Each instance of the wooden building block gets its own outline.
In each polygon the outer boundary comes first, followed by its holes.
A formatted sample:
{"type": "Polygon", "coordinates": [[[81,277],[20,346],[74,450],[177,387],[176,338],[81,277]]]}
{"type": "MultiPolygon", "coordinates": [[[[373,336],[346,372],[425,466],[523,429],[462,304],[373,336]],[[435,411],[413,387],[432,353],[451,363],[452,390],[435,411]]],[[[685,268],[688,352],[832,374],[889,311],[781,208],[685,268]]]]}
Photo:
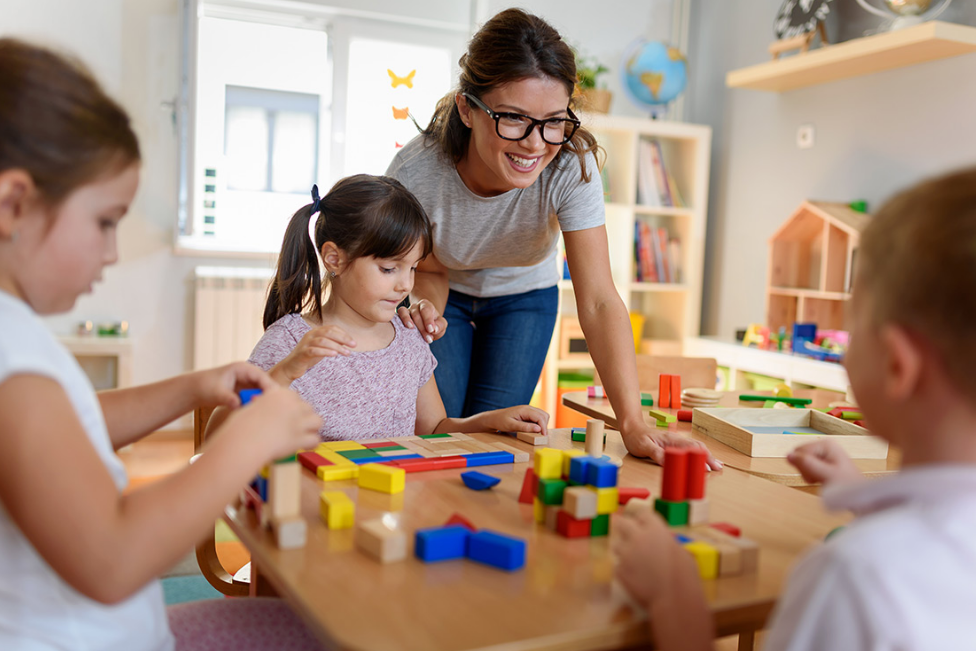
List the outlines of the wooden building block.
{"type": "Polygon", "coordinates": [[[715,529],[722,531],[727,534],[734,537],[741,537],[741,531],[739,527],[730,523],[720,522],[716,523],[709,523],[709,526],[715,529]]]}
{"type": "Polygon", "coordinates": [[[578,520],[591,519],[597,517],[597,494],[592,490],[583,486],[573,486],[565,489],[563,497],[563,510],[567,511],[574,518],[578,520]]]}
{"type": "Polygon", "coordinates": [[[693,529],[694,533],[712,542],[731,544],[738,548],[741,554],[741,570],[743,574],[748,574],[755,573],[758,567],[759,553],[759,545],[750,539],[740,537],[732,536],[719,529],[709,526],[704,527],[697,527],[693,529]]]}
{"type": "Polygon", "coordinates": [[[456,559],[465,557],[468,539],[472,535],[465,527],[458,525],[450,525],[443,527],[435,527],[416,531],[414,551],[417,557],[425,562],[433,562],[456,559]]]}
{"type": "Polygon", "coordinates": [[[683,501],[681,502],[674,502],[658,498],[654,503],[655,510],[660,513],[667,523],[672,526],[683,526],[687,524],[688,520],[688,503],[683,501]]]}
{"type": "Polygon", "coordinates": [[[538,481],[533,468],[528,468],[525,473],[518,503],[531,504],[536,497],[538,481]]]}
{"type": "Polygon", "coordinates": [[[282,550],[301,548],[305,546],[307,539],[307,525],[305,519],[298,515],[282,518],[273,518],[270,522],[276,546],[282,550]]]}
{"type": "Polygon", "coordinates": [[[534,460],[534,468],[535,474],[538,478],[553,479],[557,479],[561,478],[562,470],[562,451],[550,448],[540,448],[535,451],[534,460]]]}
{"type": "Polygon", "coordinates": [[[673,423],[677,421],[677,416],[673,414],[666,413],[657,409],[648,410],[649,415],[657,420],[659,424],[663,422],[668,424],[673,423]]]}
{"type": "Polygon", "coordinates": [[[685,500],[687,495],[687,483],[688,453],[687,448],[667,447],[664,450],[664,464],[663,468],[661,498],[670,502],[679,502],[685,500]]]}
{"type": "Polygon", "coordinates": [[[564,492],[567,486],[567,482],[561,479],[555,479],[539,478],[538,483],[537,496],[540,501],[547,505],[562,505],[564,497],[564,492]]]}
{"type": "Polygon", "coordinates": [[[353,479],[357,478],[360,470],[358,466],[350,463],[349,465],[343,465],[321,466],[317,469],[317,477],[323,481],[336,481],[340,480],[353,479]]]}
{"type": "Polygon", "coordinates": [[[277,519],[284,520],[298,516],[300,512],[300,498],[301,465],[297,462],[272,464],[268,480],[268,501],[265,507],[269,509],[269,516],[273,522],[277,519]]]}
{"type": "Polygon", "coordinates": [[[568,449],[562,450],[563,457],[562,464],[562,475],[564,478],[568,478],[570,473],[570,465],[573,458],[582,456],[586,456],[585,451],[575,448],[568,449]]]}
{"type": "Polygon", "coordinates": [[[604,421],[597,419],[587,419],[585,449],[587,455],[592,457],[599,458],[603,456],[603,448],[605,436],[604,433],[604,421]]]}
{"type": "Polygon", "coordinates": [[[635,514],[646,511],[651,511],[654,507],[653,500],[649,498],[645,499],[630,499],[626,504],[624,511],[625,515],[635,514]]]}
{"type": "Polygon", "coordinates": [[[402,493],[405,487],[405,472],[402,468],[398,468],[376,463],[369,463],[359,467],[358,487],[390,494],[402,493]]]}
{"type": "Polygon", "coordinates": [[[530,457],[529,453],[512,446],[500,443],[495,443],[494,447],[499,450],[509,452],[514,456],[514,463],[524,463],[529,461],[530,457]]]}
{"type": "Polygon", "coordinates": [[[300,464],[314,474],[316,473],[318,467],[324,465],[332,465],[332,463],[322,456],[317,453],[310,451],[306,451],[298,454],[297,457],[300,464]]]}
{"type": "Polygon", "coordinates": [[[688,499],[688,524],[692,525],[707,524],[709,517],[709,504],[707,499],[688,499]]]}
{"type": "Polygon", "coordinates": [[[694,557],[699,569],[700,576],[704,579],[713,579],[718,576],[719,560],[719,553],[717,549],[711,545],[702,541],[696,540],[683,545],[684,549],[691,553],[694,557]]]}
{"type": "Polygon", "coordinates": [[[587,519],[581,520],[575,519],[566,510],[560,510],[557,515],[557,532],[561,535],[571,538],[578,537],[590,537],[592,520],[587,519]]]}
{"type": "Polygon", "coordinates": [[[646,488],[634,487],[618,487],[618,497],[620,505],[626,505],[631,499],[646,500],[650,497],[650,490],[646,488]]]}
{"type": "Polygon", "coordinates": [[[616,487],[598,488],[591,486],[587,486],[586,489],[596,494],[597,502],[597,515],[615,513],[619,506],[619,495],[616,487]]]}
{"type": "Polygon", "coordinates": [[[366,449],[360,442],[354,441],[326,441],[319,444],[318,447],[337,452],[339,451],[358,450],[362,450],[366,449]]]}
{"type": "Polygon", "coordinates": [[[458,513],[454,513],[445,523],[445,526],[457,524],[463,526],[472,532],[476,532],[477,528],[465,517],[458,513]]]}
{"type": "Polygon", "coordinates": [[[407,554],[407,542],[406,535],[403,531],[391,526],[381,517],[358,524],[355,534],[355,543],[358,549],[382,563],[394,562],[404,560],[407,554]]]}
{"type": "Polygon", "coordinates": [[[708,451],[703,448],[687,448],[686,498],[690,500],[697,500],[705,498],[705,480],[707,472],[707,467],[708,451]]]}
{"type": "Polygon", "coordinates": [[[671,388],[670,375],[661,373],[659,377],[658,407],[662,408],[670,408],[671,402],[671,388]]]}
{"type": "Polygon", "coordinates": [[[610,514],[604,514],[597,516],[591,520],[591,531],[590,533],[591,537],[596,537],[609,535],[610,525],[610,514]]]}
{"type": "Polygon", "coordinates": [[[482,531],[469,536],[466,555],[470,560],[508,571],[514,571],[524,566],[526,555],[526,541],[491,531],[482,531]]]}
{"type": "Polygon", "coordinates": [[[532,432],[518,432],[516,436],[518,440],[520,440],[535,446],[548,445],[549,441],[548,435],[544,435],[540,433],[532,432]]]}
{"type": "Polygon", "coordinates": [[[535,522],[541,524],[545,523],[546,513],[546,506],[538,497],[534,497],[533,500],[534,518],[535,522]]]}
{"type": "Polygon", "coordinates": [[[339,491],[323,491],[320,495],[320,514],[329,529],[344,529],[353,527],[355,520],[355,505],[345,492],[339,491]]]}
{"type": "Polygon", "coordinates": [[[554,531],[556,531],[558,518],[558,513],[563,509],[561,505],[545,505],[544,508],[545,514],[544,519],[544,523],[547,529],[554,531]]]}

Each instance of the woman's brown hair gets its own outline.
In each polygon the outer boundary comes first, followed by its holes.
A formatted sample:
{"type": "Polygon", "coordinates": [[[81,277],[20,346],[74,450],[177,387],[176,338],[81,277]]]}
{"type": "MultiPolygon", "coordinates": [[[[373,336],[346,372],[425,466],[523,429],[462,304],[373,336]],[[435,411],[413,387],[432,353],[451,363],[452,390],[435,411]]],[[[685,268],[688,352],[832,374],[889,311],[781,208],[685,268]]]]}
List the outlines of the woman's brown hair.
{"type": "Polygon", "coordinates": [[[114,170],[120,170],[140,160],[139,144],[126,112],[104,92],[92,75],[81,63],[46,49],[11,38],[1,38],[0,43],[0,170],[22,169],[29,173],[43,201],[52,206],[59,204],[75,189],[114,170]]]}
{"type": "Polygon", "coordinates": [[[313,244],[309,235],[309,225],[313,212],[314,203],[303,206],[292,217],[286,229],[275,275],[270,287],[263,318],[265,329],[283,316],[309,308],[319,315],[322,307],[322,287],[319,258],[323,245],[331,241],[347,255],[350,261],[361,257],[396,258],[407,253],[420,240],[423,244],[422,257],[430,255],[433,244],[431,224],[419,200],[398,181],[390,177],[361,174],[340,179],[319,202],[313,244]]]}
{"type": "MultiPolygon", "coordinates": [[[[570,108],[575,107],[576,67],[574,53],[552,26],[542,19],[519,9],[507,9],[494,16],[472,37],[467,51],[459,60],[460,74],[458,87],[439,101],[431,121],[423,132],[427,139],[435,141],[446,156],[456,164],[465,156],[470,140],[470,129],[463,124],[455,102],[455,96],[460,93],[468,93],[480,99],[487,93],[501,85],[529,78],[549,78],[563,84],[570,98],[570,108]]],[[[580,165],[582,181],[589,182],[585,156],[591,152],[596,157],[600,150],[595,137],[584,128],[580,128],[561,150],[576,155],[580,165]]]]}

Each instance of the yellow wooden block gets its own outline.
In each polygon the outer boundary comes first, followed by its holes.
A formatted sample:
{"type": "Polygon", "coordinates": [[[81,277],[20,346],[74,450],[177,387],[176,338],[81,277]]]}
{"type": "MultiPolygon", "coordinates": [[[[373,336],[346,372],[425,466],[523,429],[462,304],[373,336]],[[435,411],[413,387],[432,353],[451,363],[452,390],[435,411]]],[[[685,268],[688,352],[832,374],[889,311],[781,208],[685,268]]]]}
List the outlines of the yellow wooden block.
{"type": "Polygon", "coordinates": [[[562,475],[562,466],[563,454],[562,450],[547,448],[540,448],[535,451],[534,464],[534,469],[537,477],[541,479],[560,479],[562,475]]]}
{"type": "Polygon", "coordinates": [[[562,462],[562,476],[567,477],[569,476],[570,466],[571,460],[575,457],[586,456],[585,450],[574,448],[562,450],[563,457],[562,462]]]}
{"type": "Polygon", "coordinates": [[[270,474],[270,464],[263,466],[260,471],[260,476],[266,479],[268,479],[270,474]]]}
{"type": "Polygon", "coordinates": [[[619,506],[619,492],[617,487],[599,488],[588,486],[588,489],[596,493],[597,497],[597,515],[610,514],[616,512],[619,506]]]}
{"type": "Polygon", "coordinates": [[[359,466],[358,485],[363,488],[390,494],[400,493],[404,490],[406,471],[402,468],[397,468],[377,463],[370,463],[359,466]]]}
{"type": "Polygon", "coordinates": [[[698,566],[700,575],[704,579],[713,579],[717,577],[719,565],[719,551],[714,547],[704,542],[696,540],[685,544],[683,547],[693,555],[698,566]]]}
{"type": "Polygon", "coordinates": [[[349,479],[355,479],[359,473],[359,467],[354,464],[348,465],[318,466],[317,473],[318,478],[324,481],[335,481],[349,479]]]}
{"type": "Polygon", "coordinates": [[[356,464],[352,461],[334,451],[323,448],[318,448],[315,452],[335,465],[347,466],[351,465],[355,466],[356,464]]]}
{"type": "Polygon", "coordinates": [[[533,500],[534,512],[534,516],[535,522],[540,523],[544,523],[546,519],[546,512],[545,505],[538,497],[534,497],[533,500]]]}
{"type": "Polygon", "coordinates": [[[326,441],[321,443],[320,443],[318,447],[338,452],[339,451],[356,450],[367,449],[363,445],[355,441],[326,441]]]}
{"type": "Polygon", "coordinates": [[[320,495],[320,514],[329,529],[345,529],[353,527],[355,520],[355,505],[345,492],[339,491],[323,491],[320,495]]]}

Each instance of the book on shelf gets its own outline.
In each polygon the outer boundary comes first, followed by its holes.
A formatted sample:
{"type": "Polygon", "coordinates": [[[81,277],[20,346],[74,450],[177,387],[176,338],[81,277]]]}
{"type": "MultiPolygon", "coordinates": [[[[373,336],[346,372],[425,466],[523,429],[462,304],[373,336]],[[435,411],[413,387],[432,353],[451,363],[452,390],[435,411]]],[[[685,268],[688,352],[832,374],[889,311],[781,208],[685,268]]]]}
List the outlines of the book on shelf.
{"type": "Polygon", "coordinates": [[[685,203],[680,193],[676,182],[667,165],[663,148],[659,140],[655,138],[640,140],[638,156],[638,204],[650,207],[685,207],[685,203]]]}
{"type": "Polygon", "coordinates": [[[667,229],[662,226],[652,226],[642,219],[635,222],[635,242],[634,246],[635,278],[637,282],[658,283],[675,283],[680,282],[682,272],[681,267],[681,243],[679,238],[670,236],[667,229]]]}

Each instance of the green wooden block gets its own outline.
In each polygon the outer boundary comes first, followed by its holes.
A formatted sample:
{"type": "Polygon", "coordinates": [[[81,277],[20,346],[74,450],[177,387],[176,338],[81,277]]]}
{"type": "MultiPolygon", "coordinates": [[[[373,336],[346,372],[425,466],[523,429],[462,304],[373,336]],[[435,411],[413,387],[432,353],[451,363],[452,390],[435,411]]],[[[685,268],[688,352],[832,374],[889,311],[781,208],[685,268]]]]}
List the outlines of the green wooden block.
{"type": "Polygon", "coordinates": [[[847,411],[842,412],[842,417],[844,420],[848,420],[852,421],[856,420],[860,420],[863,418],[863,414],[861,412],[847,411]]]}
{"type": "MultiPolygon", "coordinates": [[[[577,442],[585,442],[585,431],[579,432],[573,431],[571,434],[572,441],[577,442]]],[[[606,443],[606,433],[604,433],[604,443],[606,443]]]]}
{"type": "Polygon", "coordinates": [[[591,537],[604,536],[609,535],[610,521],[610,515],[608,514],[599,515],[591,521],[591,537]]]}
{"type": "Polygon", "coordinates": [[[437,434],[419,435],[420,438],[426,439],[443,438],[448,438],[452,436],[447,433],[435,433],[437,434]]]}
{"type": "Polygon", "coordinates": [[[641,393],[641,406],[653,406],[654,404],[653,398],[652,394],[646,393],[641,393]]]}
{"type": "Polygon", "coordinates": [[[345,450],[336,452],[340,455],[348,459],[354,459],[371,458],[373,457],[380,458],[380,455],[376,454],[373,450],[367,449],[361,450],[358,449],[354,450],[345,450]]]}
{"type": "Polygon", "coordinates": [[[661,411],[653,409],[649,409],[648,412],[650,416],[656,419],[659,423],[662,421],[666,423],[672,423],[676,422],[677,418],[675,414],[671,414],[661,411]]]}
{"type": "Polygon", "coordinates": [[[537,496],[542,503],[548,505],[561,505],[563,502],[564,492],[567,486],[567,482],[559,479],[544,479],[540,478],[539,481],[537,496]]]}
{"type": "Polygon", "coordinates": [[[782,402],[795,406],[804,406],[809,405],[812,401],[812,399],[789,397],[762,396],[758,395],[743,394],[739,396],[739,401],[754,401],[765,402],[767,401],[782,402]]]}
{"type": "Polygon", "coordinates": [[[763,408],[774,408],[777,403],[773,400],[768,400],[764,402],[763,408]]]}
{"type": "Polygon", "coordinates": [[[283,457],[275,460],[274,463],[288,463],[297,461],[297,453],[289,456],[283,457]]]}
{"type": "Polygon", "coordinates": [[[389,446],[377,447],[369,448],[376,453],[383,452],[393,451],[404,450],[408,449],[399,445],[391,445],[389,446]]]}
{"type": "Polygon", "coordinates": [[[667,428],[669,427],[669,423],[667,421],[661,420],[657,420],[656,423],[656,427],[663,428],[667,428]]]}
{"type": "Polygon", "coordinates": [[[687,501],[679,502],[672,502],[657,498],[654,505],[655,509],[666,521],[671,526],[682,526],[687,525],[689,517],[689,505],[687,501]]]}

